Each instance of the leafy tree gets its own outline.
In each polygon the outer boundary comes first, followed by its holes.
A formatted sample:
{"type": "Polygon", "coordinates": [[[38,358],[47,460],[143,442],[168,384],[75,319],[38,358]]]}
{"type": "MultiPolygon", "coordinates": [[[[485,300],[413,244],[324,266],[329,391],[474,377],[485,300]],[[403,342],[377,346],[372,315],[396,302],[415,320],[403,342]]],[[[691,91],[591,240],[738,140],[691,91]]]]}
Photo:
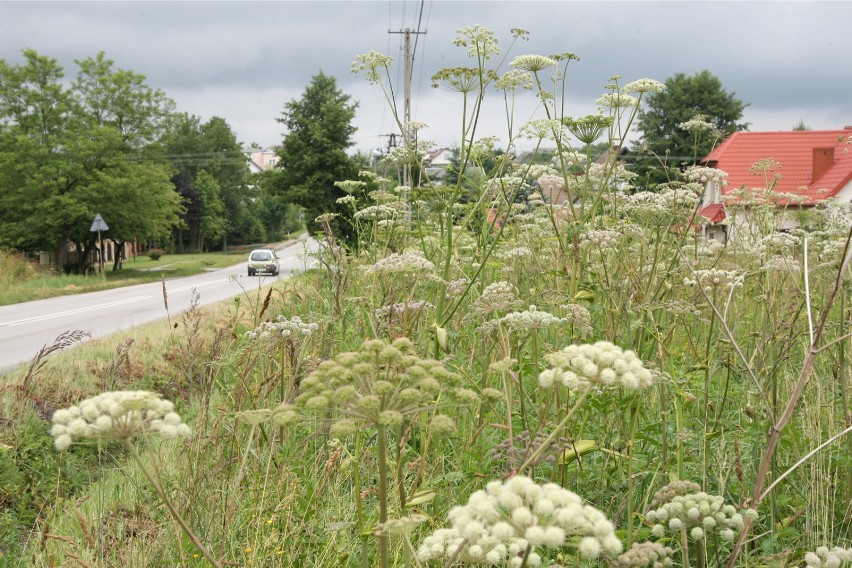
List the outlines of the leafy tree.
{"type": "Polygon", "coordinates": [[[705,70],[690,76],[680,72],[665,80],[666,89],[662,92],[650,94],[646,97],[644,108],[640,109],[638,116],[638,130],[642,132],[642,148],[648,152],[648,157],[637,161],[635,168],[641,179],[647,182],[664,182],[670,177],[666,168],[677,168],[685,164],[691,164],[709,154],[715,144],[733,132],[747,129],[748,123],[741,122],[743,111],[747,105],[733,94],[725,91],[720,80],[709,71],[705,70]],[[690,130],[680,127],[698,115],[702,115],[706,127],[690,130]]]}
{"type": "Polygon", "coordinates": [[[170,187],[168,169],[154,142],[159,136],[166,117],[171,114],[173,103],[160,91],[147,86],[142,75],[116,68],[102,53],[95,57],[76,61],[80,73],[67,89],[63,84],[63,69],[52,59],[26,49],[23,63],[14,67],[0,60],[0,244],[23,250],[56,249],[57,266],[62,266],[69,242],[76,242],[78,251],[88,251],[94,244],[94,235],[88,230],[95,213],[101,213],[110,225],[109,237],[121,244],[131,238],[149,239],[163,234],[171,224],[176,223],[180,204],[170,187]]]}
{"type": "MultiPolygon", "coordinates": [[[[287,128],[287,133],[278,151],[280,159],[272,184],[274,193],[281,196],[285,201],[298,204],[305,210],[306,222],[309,231],[314,234],[322,229],[315,218],[325,212],[333,212],[345,216],[348,211],[335,201],[346,194],[334,185],[335,181],[354,179],[358,172],[356,162],[345,153],[354,143],[352,137],[356,129],[351,123],[358,103],[349,102],[351,97],[338,89],[335,78],[321,72],[315,75],[299,100],[292,100],[286,104],[282,118],[277,120],[287,128]]],[[[333,226],[337,236],[350,241],[354,236],[350,225],[335,218],[333,226]]]]}
{"type": "MultiPolygon", "coordinates": [[[[190,233],[188,244],[193,252],[214,246],[212,235],[216,234],[224,246],[228,243],[258,242],[264,240],[264,231],[257,228],[255,197],[245,156],[235,134],[225,120],[215,116],[203,124],[199,117],[184,113],[173,116],[165,142],[165,148],[171,162],[177,171],[184,176],[178,178],[183,185],[174,187],[185,199],[202,199],[207,191],[205,205],[198,204],[198,217],[185,227],[190,233]],[[210,176],[217,186],[216,195],[210,194],[209,178],[201,183],[202,175],[210,176]],[[197,191],[189,191],[185,184],[191,184],[197,191]],[[198,185],[207,182],[206,190],[198,185]]],[[[184,235],[179,231],[175,236],[183,244],[184,235]]]]}

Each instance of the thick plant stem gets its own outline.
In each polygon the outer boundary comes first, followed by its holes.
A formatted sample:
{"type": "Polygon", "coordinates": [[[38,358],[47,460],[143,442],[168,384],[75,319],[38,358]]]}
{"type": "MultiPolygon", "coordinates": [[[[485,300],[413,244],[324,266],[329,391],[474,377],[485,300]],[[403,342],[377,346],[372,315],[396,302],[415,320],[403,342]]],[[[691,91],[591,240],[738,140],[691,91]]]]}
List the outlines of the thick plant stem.
{"type": "MultiPolygon", "coordinates": [[[[388,499],[387,468],[387,432],[386,427],[380,425],[378,428],[378,443],[379,507],[379,520],[380,524],[386,523],[388,519],[388,510],[387,503],[388,499]]],[[[379,559],[379,564],[380,568],[388,568],[389,564],[389,536],[384,530],[378,537],[379,559]]]]}
{"type": "Polygon", "coordinates": [[[361,535],[360,556],[361,568],[369,568],[369,560],[368,541],[365,535],[365,523],[363,505],[361,493],[360,459],[361,457],[361,432],[356,435],[355,461],[354,464],[354,477],[353,481],[354,485],[356,502],[356,511],[359,533],[361,535]]]}
{"type": "Polygon", "coordinates": [[[221,564],[204,546],[183,518],[178,512],[166,494],[152,474],[145,466],[132,441],[127,438],[124,442],[134,460],[153,487],[160,498],[166,506],[172,516],[178,523],[188,537],[203,556],[215,567],[221,568],[221,564]]]}

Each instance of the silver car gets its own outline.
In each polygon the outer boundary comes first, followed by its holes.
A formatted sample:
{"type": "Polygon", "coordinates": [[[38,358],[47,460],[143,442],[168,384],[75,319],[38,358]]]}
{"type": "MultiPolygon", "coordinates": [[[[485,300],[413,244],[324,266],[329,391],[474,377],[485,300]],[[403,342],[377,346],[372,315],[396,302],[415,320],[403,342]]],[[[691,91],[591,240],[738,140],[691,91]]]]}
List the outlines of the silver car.
{"type": "Polygon", "coordinates": [[[270,249],[257,249],[250,252],[248,263],[248,276],[253,276],[259,273],[265,273],[274,275],[278,275],[280,270],[279,260],[274,251],[270,249]]]}

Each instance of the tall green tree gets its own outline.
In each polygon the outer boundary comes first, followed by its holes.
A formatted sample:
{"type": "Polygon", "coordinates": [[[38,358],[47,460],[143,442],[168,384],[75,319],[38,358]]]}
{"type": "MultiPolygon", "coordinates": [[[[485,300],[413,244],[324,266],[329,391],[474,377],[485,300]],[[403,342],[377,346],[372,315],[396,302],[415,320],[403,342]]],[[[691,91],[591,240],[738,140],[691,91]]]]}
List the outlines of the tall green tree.
{"type": "Polygon", "coordinates": [[[743,109],[748,105],[724,89],[720,79],[705,69],[693,75],[678,73],[666,79],[664,92],[648,94],[643,108],[639,111],[637,128],[642,134],[641,146],[647,156],[637,160],[635,170],[640,176],[640,183],[664,182],[672,178],[672,171],[701,159],[712,151],[713,147],[730,134],[747,128],[748,123],[742,122],[743,109]],[[685,129],[681,125],[690,121],[700,114],[707,126],[696,129],[685,129]]]}
{"type": "Polygon", "coordinates": [[[173,111],[173,103],[160,91],[147,86],[142,75],[116,68],[103,54],[76,62],[79,67],[77,78],[67,88],[63,80],[64,72],[54,59],[26,49],[23,63],[14,66],[0,60],[0,244],[21,250],[55,249],[58,267],[63,264],[68,242],[75,242],[78,251],[91,249],[95,237],[88,230],[95,213],[101,213],[110,226],[109,236],[120,243],[131,238],[149,239],[168,232],[167,227],[176,222],[180,204],[168,182],[169,171],[155,143],[165,120],[173,111]]]}
{"type": "MultiPolygon", "coordinates": [[[[308,229],[312,234],[322,229],[315,219],[322,213],[331,212],[346,216],[347,210],[335,201],[346,194],[334,185],[335,181],[354,179],[358,172],[357,164],[345,151],[354,144],[353,135],[356,130],[352,123],[358,103],[350,102],[351,97],[338,89],[335,78],[321,72],[315,75],[299,100],[292,100],[286,104],[282,118],[277,120],[286,127],[287,133],[278,151],[280,159],[272,184],[275,192],[283,197],[285,201],[298,204],[305,210],[305,218],[308,229]]],[[[336,218],[333,227],[338,236],[349,241],[353,236],[352,226],[336,218]]]]}
{"type": "MultiPolygon", "coordinates": [[[[184,113],[173,116],[165,142],[166,152],[177,173],[181,175],[179,183],[192,185],[195,191],[189,191],[183,186],[174,188],[187,199],[197,195],[200,200],[207,190],[206,206],[201,204],[186,204],[199,210],[198,222],[185,227],[192,235],[188,243],[193,250],[213,247],[212,235],[217,233],[222,245],[265,241],[265,233],[257,218],[256,191],[250,182],[250,175],[246,157],[236,135],[226,121],[218,116],[202,123],[199,117],[184,113]],[[217,197],[209,195],[209,180],[200,181],[203,175],[209,175],[218,187],[217,197]],[[202,242],[197,238],[205,234],[202,242]]],[[[182,241],[183,235],[179,233],[175,236],[182,241]]]]}

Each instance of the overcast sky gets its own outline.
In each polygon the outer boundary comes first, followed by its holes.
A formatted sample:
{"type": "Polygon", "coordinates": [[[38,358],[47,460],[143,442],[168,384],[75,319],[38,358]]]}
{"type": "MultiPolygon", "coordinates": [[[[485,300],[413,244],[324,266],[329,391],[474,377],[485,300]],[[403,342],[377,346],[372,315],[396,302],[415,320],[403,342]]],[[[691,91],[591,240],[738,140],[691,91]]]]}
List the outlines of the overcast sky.
{"type": "MultiPolygon", "coordinates": [[[[626,81],[647,77],[662,81],[677,72],[691,74],[706,69],[720,78],[725,88],[749,104],[744,116],[754,130],[789,130],[801,120],[814,129],[833,129],[852,124],[852,2],[699,2],[445,1],[109,2],[0,2],[0,59],[17,64],[25,47],[58,60],[70,78],[76,74],[75,60],[103,53],[119,67],[145,75],[150,86],[159,88],[175,101],[179,110],[208,119],[213,116],[225,118],[242,142],[270,146],[281,142],[284,127],[276,122],[287,101],[298,98],[318,70],[337,77],[339,87],[358,101],[356,147],[365,151],[384,146],[394,124],[379,90],[349,70],[355,55],[375,50],[392,56],[402,69],[402,35],[387,33],[408,28],[428,32],[417,37],[411,118],[431,125],[424,135],[445,147],[457,144],[461,96],[431,89],[429,78],[440,68],[468,64],[463,50],[450,44],[458,28],[479,24],[495,31],[504,47],[509,46],[511,27],[529,30],[531,39],[518,45],[511,54],[574,52],[582,58],[569,68],[567,115],[578,116],[594,112],[594,104],[611,75],[622,75],[626,81]]],[[[483,116],[481,134],[501,136],[506,127],[496,95],[483,116]]],[[[536,108],[532,101],[523,106],[518,122],[527,120],[536,108]]]]}

